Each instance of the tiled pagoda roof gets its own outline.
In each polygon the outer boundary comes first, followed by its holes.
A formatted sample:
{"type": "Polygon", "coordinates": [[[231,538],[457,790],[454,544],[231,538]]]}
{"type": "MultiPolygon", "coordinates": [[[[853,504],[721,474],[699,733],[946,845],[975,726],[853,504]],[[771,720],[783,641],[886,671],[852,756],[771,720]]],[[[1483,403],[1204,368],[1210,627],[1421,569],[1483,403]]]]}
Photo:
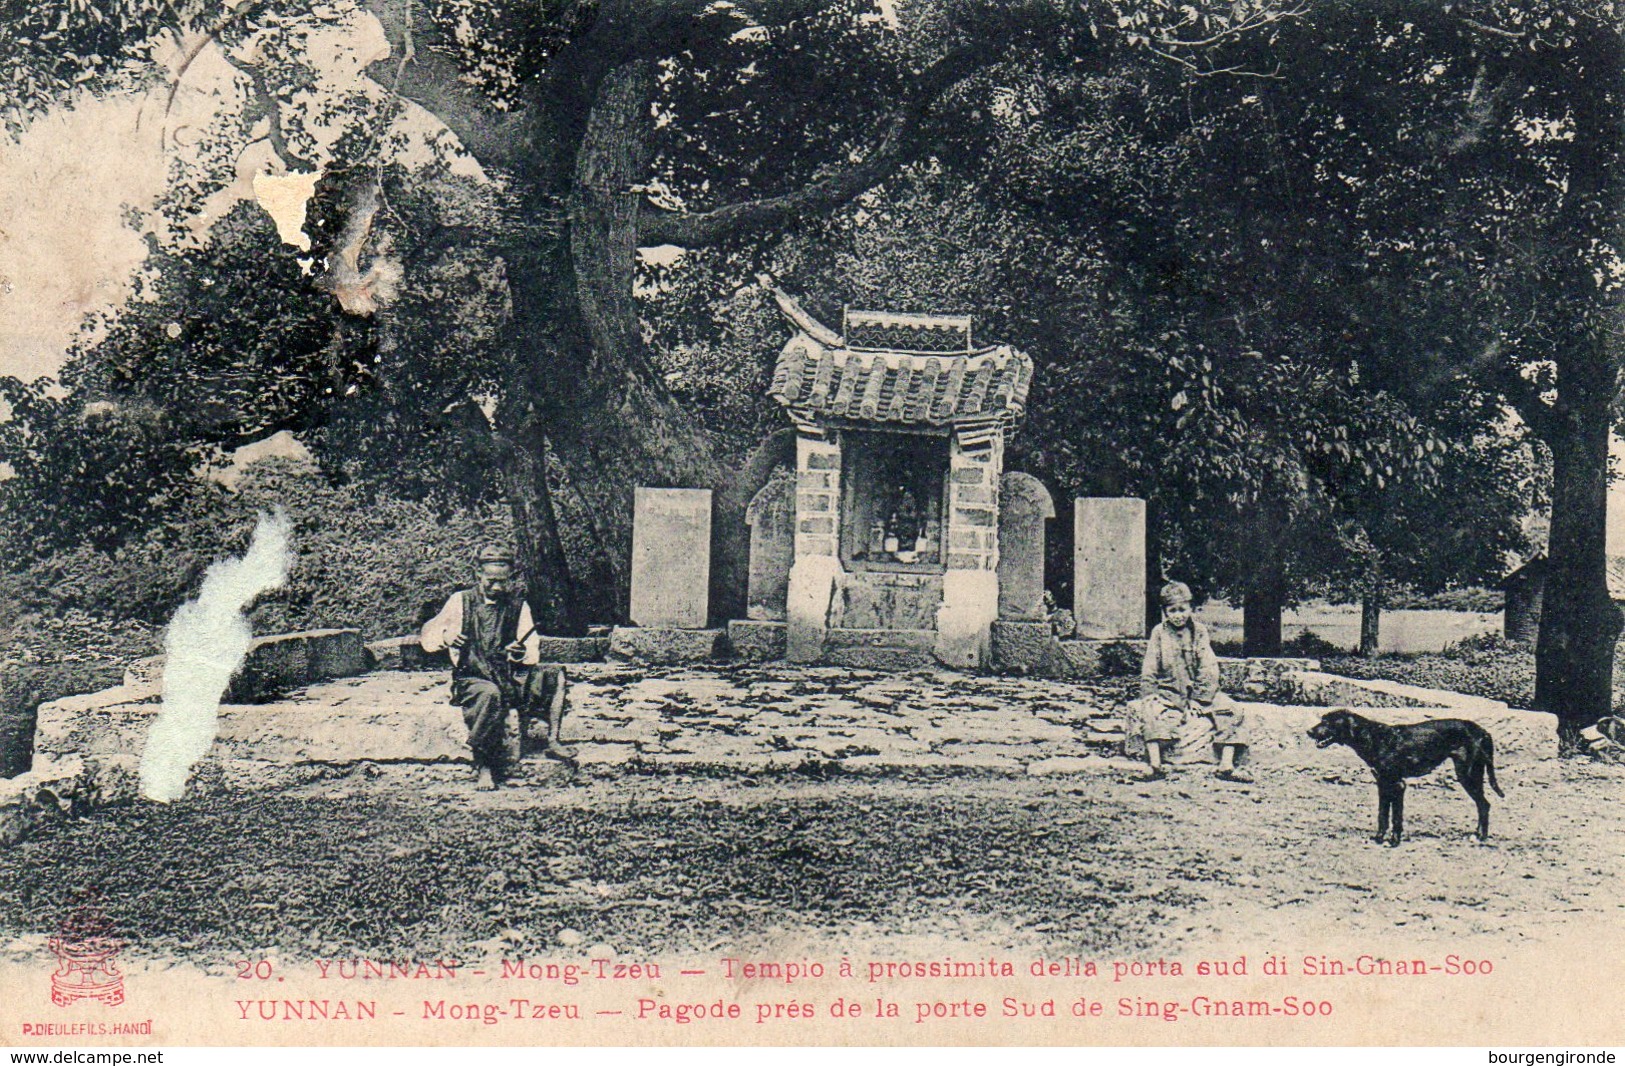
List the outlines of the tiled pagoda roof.
{"type": "Polygon", "coordinates": [[[775,290],[781,310],[799,330],[780,353],[769,392],[799,421],[816,422],[829,420],[932,427],[992,425],[1018,419],[1024,410],[1033,371],[1031,358],[1007,346],[992,346],[968,352],[969,318],[852,312],[845,317],[849,335],[855,319],[862,319],[863,336],[842,336],[814,321],[792,299],[775,290]],[[882,338],[913,345],[932,344],[926,351],[876,347],[856,342],[882,338]],[[958,351],[939,350],[957,343],[958,351]]]}

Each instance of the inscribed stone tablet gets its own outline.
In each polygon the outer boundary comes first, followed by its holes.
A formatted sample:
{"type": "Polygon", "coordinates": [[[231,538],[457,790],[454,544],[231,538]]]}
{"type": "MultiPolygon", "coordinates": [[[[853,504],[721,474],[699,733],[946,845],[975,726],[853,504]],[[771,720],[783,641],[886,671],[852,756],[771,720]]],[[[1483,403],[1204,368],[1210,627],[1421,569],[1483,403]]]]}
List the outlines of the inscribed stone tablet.
{"type": "Polygon", "coordinates": [[[1144,637],[1146,574],[1146,501],[1134,498],[1082,498],[1075,500],[1074,603],[1078,637],[1089,639],[1128,639],[1144,637]]]}
{"type": "Polygon", "coordinates": [[[635,491],[630,617],[637,625],[653,627],[703,628],[707,620],[710,555],[711,491],[699,489],[659,489],[638,487],[635,491]]]}

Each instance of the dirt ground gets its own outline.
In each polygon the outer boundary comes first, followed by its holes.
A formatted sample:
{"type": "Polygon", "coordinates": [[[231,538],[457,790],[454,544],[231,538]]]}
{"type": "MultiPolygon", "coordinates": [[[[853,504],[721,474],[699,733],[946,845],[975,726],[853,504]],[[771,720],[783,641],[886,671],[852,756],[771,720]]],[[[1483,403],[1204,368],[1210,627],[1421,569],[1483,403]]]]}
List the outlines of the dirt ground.
{"type": "Polygon", "coordinates": [[[1321,770],[1262,770],[1255,784],[1222,783],[1198,768],[1146,783],[1126,761],[1103,772],[1048,778],[985,776],[707,777],[633,774],[560,783],[554,775],[487,795],[447,776],[354,775],[296,789],[112,809],[57,824],[9,852],[0,868],[0,957],[29,955],[88,889],[127,943],[130,957],[208,965],[254,951],[309,958],[351,953],[423,958],[512,953],[539,955],[576,943],[654,955],[747,950],[793,939],[811,950],[843,951],[856,943],[938,941],[1033,953],[1132,957],[1177,954],[1217,943],[1257,944],[1340,939],[1395,942],[1418,951],[1480,942],[1536,944],[1591,928],[1618,935],[1625,909],[1618,887],[1625,847],[1618,825],[1625,770],[1553,760],[1504,765],[1490,843],[1474,840],[1472,803],[1441,775],[1411,788],[1405,844],[1396,850],[1372,844],[1376,789],[1351,754],[1335,748],[1321,770]]]}

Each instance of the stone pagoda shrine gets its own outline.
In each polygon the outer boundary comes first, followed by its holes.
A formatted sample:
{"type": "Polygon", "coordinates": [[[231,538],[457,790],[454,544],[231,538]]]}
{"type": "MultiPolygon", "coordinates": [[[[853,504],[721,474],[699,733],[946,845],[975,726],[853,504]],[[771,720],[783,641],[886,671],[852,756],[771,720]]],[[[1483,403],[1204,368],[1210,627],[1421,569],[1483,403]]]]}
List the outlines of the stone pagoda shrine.
{"type": "Polygon", "coordinates": [[[839,332],[817,321],[787,295],[774,292],[781,311],[795,332],[777,359],[770,391],[797,429],[796,470],[764,488],[752,506],[752,577],[749,615],[755,622],[783,625],[787,658],[892,668],[936,661],[959,669],[989,665],[994,622],[1013,613],[1042,620],[1042,551],[1035,583],[1001,564],[1001,494],[1043,495],[1017,508],[1041,523],[1055,513],[1046,491],[1028,476],[1020,486],[1002,485],[1005,440],[1023,414],[1034,368],[1030,357],[1005,345],[976,345],[969,316],[845,311],[839,332]],[[1001,591],[1001,578],[1025,587],[1001,591]]]}

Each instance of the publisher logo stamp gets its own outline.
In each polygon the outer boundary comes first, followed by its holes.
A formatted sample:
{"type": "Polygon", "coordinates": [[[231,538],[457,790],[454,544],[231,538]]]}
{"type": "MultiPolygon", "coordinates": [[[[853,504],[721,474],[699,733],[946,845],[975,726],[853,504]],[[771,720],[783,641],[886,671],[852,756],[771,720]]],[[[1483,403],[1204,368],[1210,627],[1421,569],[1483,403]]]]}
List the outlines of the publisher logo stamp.
{"type": "Polygon", "coordinates": [[[62,922],[57,934],[48,940],[48,945],[57,957],[57,966],[51,977],[51,999],[57,1006],[66,1008],[82,1000],[93,1000],[113,1007],[124,1002],[124,978],[115,961],[123,943],[114,937],[111,924],[104,913],[92,902],[87,901],[76,907],[62,922]]]}

